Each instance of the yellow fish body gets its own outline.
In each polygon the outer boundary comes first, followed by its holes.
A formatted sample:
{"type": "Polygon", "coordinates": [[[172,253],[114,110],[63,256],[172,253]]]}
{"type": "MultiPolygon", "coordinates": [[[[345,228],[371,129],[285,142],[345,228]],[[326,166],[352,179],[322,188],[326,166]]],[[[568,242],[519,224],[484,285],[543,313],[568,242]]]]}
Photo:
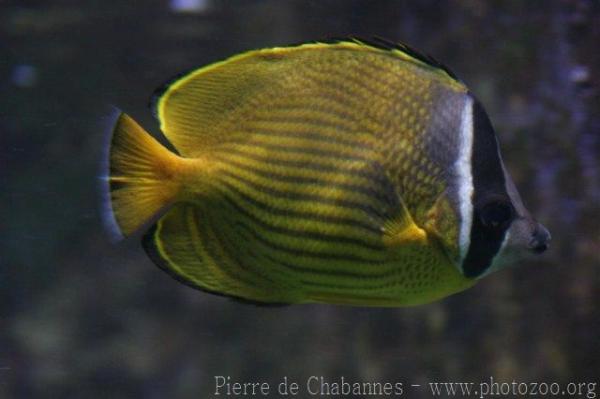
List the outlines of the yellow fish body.
{"type": "Polygon", "coordinates": [[[317,302],[371,306],[403,306],[429,302],[473,286],[478,278],[497,268],[495,258],[506,247],[527,247],[542,252],[550,238],[548,232],[527,213],[501,161],[494,132],[481,105],[448,70],[405,46],[382,47],[355,40],[251,51],[192,72],[166,85],[155,98],[155,109],[163,133],[179,154],[168,151],[128,116],[121,113],[114,127],[109,153],[108,192],[110,210],[106,216],[125,237],[161,216],[145,235],[142,244],[153,261],[176,278],[196,288],[252,302],[278,304],[317,302]]]}

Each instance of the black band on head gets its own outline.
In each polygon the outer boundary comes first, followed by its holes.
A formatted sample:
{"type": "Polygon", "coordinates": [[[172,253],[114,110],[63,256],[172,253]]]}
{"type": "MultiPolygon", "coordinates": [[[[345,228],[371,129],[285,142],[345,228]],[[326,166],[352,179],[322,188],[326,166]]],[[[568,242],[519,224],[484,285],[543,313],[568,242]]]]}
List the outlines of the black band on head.
{"type": "Polygon", "coordinates": [[[493,259],[501,248],[507,229],[509,225],[492,228],[483,224],[481,214],[483,207],[490,201],[499,199],[510,204],[510,200],[506,190],[504,174],[495,133],[487,114],[478,100],[474,99],[473,104],[473,148],[471,161],[473,181],[473,216],[470,237],[470,245],[462,264],[463,274],[467,277],[474,278],[482,275],[491,266],[493,259]]]}

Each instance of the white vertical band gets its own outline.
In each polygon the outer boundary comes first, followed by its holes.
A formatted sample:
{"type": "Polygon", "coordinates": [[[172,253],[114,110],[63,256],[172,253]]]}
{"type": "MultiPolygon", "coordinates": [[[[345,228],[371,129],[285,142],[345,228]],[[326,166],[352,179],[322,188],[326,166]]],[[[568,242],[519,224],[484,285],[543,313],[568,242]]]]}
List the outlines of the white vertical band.
{"type": "Polygon", "coordinates": [[[490,266],[479,278],[483,277],[501,268],[506,265],[502,263],[502,258],[499,256],[507,245],[510,239],[510,230],[506,230],[504,238],[498,251],[494,257],[493,256],[492,262],[490,266]]]}
{"type": "Polygon", "coordinates": [[[474,190],[473,186],[472,167],[471,160],[473,148],[473,99],[467,94],[463,110],[461,116],[461,122],[459,132],[459,151],[457,159],[454,165],[456,173],[458,177],[458,194],[460,218],[459,243],[461,266],[467,254],[469,247],[473,213],[472,195],[474,190]]]}

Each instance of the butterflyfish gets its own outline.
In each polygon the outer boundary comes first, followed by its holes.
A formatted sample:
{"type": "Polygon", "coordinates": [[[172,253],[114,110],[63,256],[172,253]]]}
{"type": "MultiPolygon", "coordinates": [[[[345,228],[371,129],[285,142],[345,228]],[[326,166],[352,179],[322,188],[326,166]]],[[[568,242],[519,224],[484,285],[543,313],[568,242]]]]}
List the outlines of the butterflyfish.
{"type": "Polygon", "coordinates": [[[502,267],[501,253],[524,249],[542,253],[547,247],[551,234],[529,214],[502,160],[497,137],[482,104],[447,67],[405,45],[352,39],[249,51],[179,76],[157,91],[152,104],[162,132],[174,150],[167,149],[124,112],[117,116],[108,150],[105,219],[124,237],[144,229],[143,247],[153,262],[180,281],[201,290],[259,304],[329,303],[362,306],[406,306],[431,302],[471,287],[481,278],[502,267]]]}

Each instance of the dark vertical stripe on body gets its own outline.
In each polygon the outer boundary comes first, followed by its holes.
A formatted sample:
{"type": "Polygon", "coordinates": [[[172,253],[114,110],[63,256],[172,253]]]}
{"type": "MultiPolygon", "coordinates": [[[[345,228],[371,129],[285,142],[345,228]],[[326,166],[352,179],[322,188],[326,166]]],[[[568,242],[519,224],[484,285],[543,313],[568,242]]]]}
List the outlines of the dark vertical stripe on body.
{"type": "Polygon", "coordinates": [[[503,171],[496,136],[488,116],[479,101],[474,98],[473,105],[473,148],[471,161],[473,180],[473,218],[470,236],[470,246],[463,263],[463,271],[466,277],[478,277],[488,269],[500,249],[508,227],[501,229],[491,229],[484,226],[481,220],[481,207],[490,199],[490,195],[508,199],[503,171]]]}

